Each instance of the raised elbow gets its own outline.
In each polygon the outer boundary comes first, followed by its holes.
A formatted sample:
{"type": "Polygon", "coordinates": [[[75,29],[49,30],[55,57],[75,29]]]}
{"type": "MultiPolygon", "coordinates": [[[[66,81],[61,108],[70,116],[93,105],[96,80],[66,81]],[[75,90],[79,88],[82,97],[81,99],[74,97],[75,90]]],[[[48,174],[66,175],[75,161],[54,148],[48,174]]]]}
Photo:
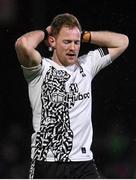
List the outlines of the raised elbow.
{"type": "Polygon", "coordinates": [[[28,44],[27,39],[26,37],[22,37],[18,39],[17,40],[15,43],[15,49],[17,53],[19,60],[23,61],[22,60],[22,59],[25,60],[23,59],[28,58],[28,60],[30,55],[31,49],[28,44]]]}
{"type": "Polygon", "coordinates": [[[26,38],[24,37],[20,37],[22,38],[17,39],[15,43],[15,49],[17,50],[21,49],[25,49],[26,47],[26,38]]]}
{"type": "Polygon", "coordinates": [[[129,44],[129,39],[127,35],[123,35],[122,42],[122,44],[125,50],[128,46],[129,44]]]}
{"type": "Polygon", "coordinates": [[[23,65],[25,66],[29,66],[30,61],[28,61],[30,58],[30,52],[28,44],[25,37],[20,37],[22,38],[17,39],[15,43],[15,48],[19,62],[23,65]]]}

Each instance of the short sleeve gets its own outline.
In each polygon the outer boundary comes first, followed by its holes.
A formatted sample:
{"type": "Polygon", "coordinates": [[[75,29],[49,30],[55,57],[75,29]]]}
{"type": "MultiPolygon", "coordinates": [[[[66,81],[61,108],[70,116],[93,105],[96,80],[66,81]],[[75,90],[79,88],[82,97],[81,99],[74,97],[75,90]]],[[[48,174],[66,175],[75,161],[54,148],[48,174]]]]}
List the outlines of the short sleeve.
{"type": "Polygon", "coordinates": [[[21,67],[23,71],[24,76],[27,82],[29,83],[30,82],[37,77],[40,76],[41,72],[42,74],[42,69],[43,69],[41,64],[37,65],[39,66],[29,67],[24,67],[22,64],[21,67]]]}
{"type": "Polygon", "coordinates": [[[80,62],[85,69],[90,72],[92,77],[94,77],[99,71],[107,66],[112,63],[110,55],[107,48],[99,48],[93,51],[89,51],[88,54],[81,56],[79,60],[80,60],[80,62]]]}

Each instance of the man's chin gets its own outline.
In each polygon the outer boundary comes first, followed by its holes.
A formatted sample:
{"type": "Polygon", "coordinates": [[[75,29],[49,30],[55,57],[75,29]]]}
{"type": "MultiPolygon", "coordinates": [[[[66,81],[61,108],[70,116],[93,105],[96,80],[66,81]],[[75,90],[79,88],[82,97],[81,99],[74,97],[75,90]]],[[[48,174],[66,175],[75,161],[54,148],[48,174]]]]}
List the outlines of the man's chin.
{"type": "Polygon", "coordinates": [[[70,59],[66,62],[70,65],[72,65],[76,63],[76,59],[70,59]]]}

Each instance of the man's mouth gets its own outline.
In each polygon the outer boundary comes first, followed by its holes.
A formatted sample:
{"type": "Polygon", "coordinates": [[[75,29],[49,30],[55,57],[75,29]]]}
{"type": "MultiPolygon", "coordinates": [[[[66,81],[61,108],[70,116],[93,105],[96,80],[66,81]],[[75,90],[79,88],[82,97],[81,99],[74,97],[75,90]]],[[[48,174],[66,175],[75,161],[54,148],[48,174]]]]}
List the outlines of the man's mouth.
{"type": "Polygon", "coordinates": [[[66,55],[71,57],[75,57],[77,55],[74,53],[67,53],[66,55]]]}

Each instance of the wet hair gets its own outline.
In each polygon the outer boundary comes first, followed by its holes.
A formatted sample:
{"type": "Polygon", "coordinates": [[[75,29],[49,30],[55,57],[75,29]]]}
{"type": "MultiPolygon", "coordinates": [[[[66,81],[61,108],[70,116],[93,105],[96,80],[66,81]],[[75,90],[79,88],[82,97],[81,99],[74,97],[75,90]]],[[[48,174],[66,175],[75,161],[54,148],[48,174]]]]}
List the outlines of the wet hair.
{"type": "Polygon", "coordinates": [[[79,22],[75,16],[71,14],[67,13],[63,13],[65,14],[60,14],[54,17],[52,22],[51,23],[51,29],[52,33],[50,33],[54,36],[57,36],[59,33],[62,27],[67,27],[72,28],[77,27],[80,31],[81,33],[82,29],[81,26],[79,22]]]}

